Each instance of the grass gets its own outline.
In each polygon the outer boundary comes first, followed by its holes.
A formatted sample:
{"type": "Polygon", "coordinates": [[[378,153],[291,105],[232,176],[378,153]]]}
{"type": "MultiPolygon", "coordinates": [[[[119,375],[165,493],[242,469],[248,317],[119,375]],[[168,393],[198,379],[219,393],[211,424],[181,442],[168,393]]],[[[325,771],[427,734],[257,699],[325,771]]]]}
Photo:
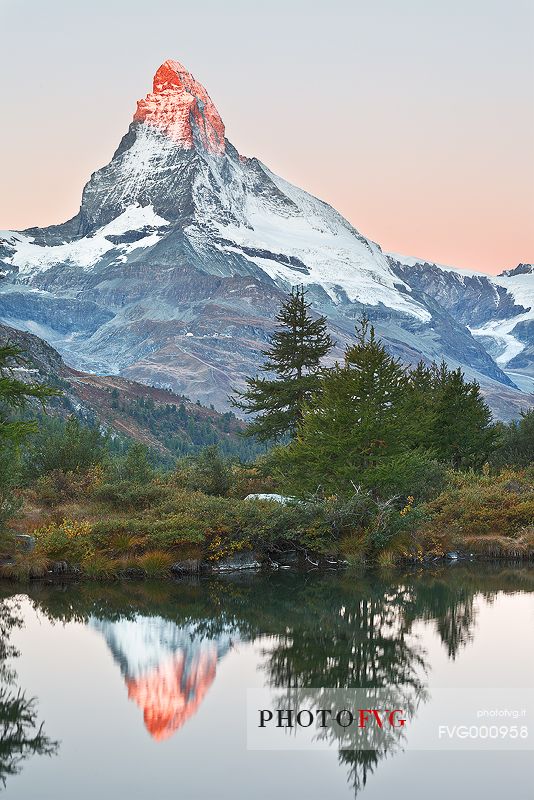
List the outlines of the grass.
{"type": "Polygon", "coordinates": [[[476,555],[494,559],[504,558],[523,559],[534,559],[534,527],[519,533],[517,536],[499,536],[494,534],[466,537],[462,542],[462,548],[468,552],[476,555]]]}
{"type": "Polygon", "coordinates": [[[84,560],[81,564],[83,574],[88,578],[96,580],[107,580],[117,578],[119,575],[121,564],[118,559],[109,558],[101,553],[93,553],[84,560]]]}
{"type": "Polygon", "coordinates": [[[163,551],[153,551],[144,554],[136,559],[136,563],[143,571],[148,578],[154,578],[170,575],[170,568],[175,559],[173,558],[171,554],[163,551]]]}
{"type": "Polygon", "coordinates": [[[0,566],[0,576],[6,578],[22,582],[26,582],[31,579],[44,577],[48,569],[49,563],[49,559],[40,553],[34,551],[30,553],[15,553],[12,563],[5,564],[0,566]]]}

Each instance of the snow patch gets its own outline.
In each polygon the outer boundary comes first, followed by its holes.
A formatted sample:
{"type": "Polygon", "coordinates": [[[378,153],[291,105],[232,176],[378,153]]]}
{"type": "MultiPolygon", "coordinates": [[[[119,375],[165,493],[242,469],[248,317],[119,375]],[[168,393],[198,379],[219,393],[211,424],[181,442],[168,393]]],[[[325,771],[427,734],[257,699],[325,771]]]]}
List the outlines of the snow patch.
{"type": "Polygon", "coordinates": [[[151,231],[144,237],[132,243],[116,245],[107,238],[146,228],[161,228],[169,225],[168,221],[156,214],[152,206],[142,206],[135,204],[127,208],[113,220],[90,235],[74,241],[52,246],[34,244],[34,238],[25,234],[11,233],[11,241],[16,250],[7,262],[18,268],[20,273],[27,274],[46,270],[55,265],[65,263],[84,268],[92,267],[109,251],[115,249],[121,254],[120,260],[125,260],[128,254],[136,249],[153,246],[165,234],[159,231],[151,231]]]}
{"type": "Polygon", "coordinates": [[[530,309],[530,313],[528,318],[534,319],[534,274],[530,273],[525,273],[512,276],[508,276],[502,275],[492,278],[493,283],[506,289],[513,297],[516,303],[530,309]]]}

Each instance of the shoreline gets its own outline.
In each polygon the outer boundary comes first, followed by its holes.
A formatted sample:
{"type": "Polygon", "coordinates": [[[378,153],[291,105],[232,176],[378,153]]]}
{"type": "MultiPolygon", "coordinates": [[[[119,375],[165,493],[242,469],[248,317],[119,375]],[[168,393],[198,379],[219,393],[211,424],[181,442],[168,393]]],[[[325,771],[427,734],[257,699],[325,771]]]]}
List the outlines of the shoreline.
{"type": "Polygon", "coordinates": [[[492,556],[481,554],[464,554],[460,552],[454,555],[450,553],[442,556],[428,555],[421,558],[404,558],[383,566],[377,561],[362,561],[356,562],[340,561],[336,564],[325,562],[316,564],[303,562],[282,566],[267,562],[235,566],[224,565],[216,567],[210,564],[201,564],[196,568],[187,569],[178,562],[167,573],[156,575],[148,574],[141,569],[133,567],[117,571],[114,575],[102,576],[91,575],[85,572],[77,565],[70,565],[66,562],[55,562],[44,572],[23,577],[3,572],[3,568],[12,566],[16,562],[1,564],[0,581],[23,585],[43,583],[54,584],[65,582],[70,584],[81,583],[103,583],[114,584],[123,582],[132,583],[154,582],[171,584],[176,583],[242,576],[253,577],[262,577],[284,573],[301,576],[313,573],[323,575],[330,573],[342,574],[353,571],[373,572],[377,570],[411,570],[417,568],[425,571],[435,568],[453,568],[466,565],[489,564],[523,567],[530,564],[534,565],[534,556],[530,555],[511,557],[510,555],[492,556]]]}

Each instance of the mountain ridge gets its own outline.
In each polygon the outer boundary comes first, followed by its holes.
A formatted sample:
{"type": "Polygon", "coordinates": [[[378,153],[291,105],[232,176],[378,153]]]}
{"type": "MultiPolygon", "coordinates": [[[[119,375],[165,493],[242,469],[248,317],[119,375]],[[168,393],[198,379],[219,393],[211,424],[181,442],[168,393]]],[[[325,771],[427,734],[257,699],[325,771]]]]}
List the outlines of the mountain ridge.
{"type": "Polygon", "coordinates": [[[528,392],[534,390],[534,266],[530,264],[520,264],[512,269],[505,270],[496,276],[466,271],[420,259],[389,254],[390,264],[399,274],[413,286],[432,296],[456,319],[466,326],[481,343],[507,375],[528,392]]]}
{"type": "MultiPolygon", "coordinates": [[[[256,443],[243,436],[245,425],[231,413],[223,414],[192,402],[188,397],[179,396],[167,390],[139,383],[120,376],[107,376],[91,374],[69,367],[53,347],[35,335],[0,324],[0,345],[9,342],[19,347],[26,363],[16,368],[16,376],[22,380],[42,382],[60,389],[63,396],[47,400],[47,415],[65,420],[72,414],[85,423],[94,424],[127,441],[137,441],[153,449],[163,461],[171,462],[178,456],[197,452],[207,445],[216,444],[224,455],[236,456],[244,460],[252,459],[260,450],[256,443]]],[[[39,411],[41,407],[36,402],[34,410],[39,411]]]]}

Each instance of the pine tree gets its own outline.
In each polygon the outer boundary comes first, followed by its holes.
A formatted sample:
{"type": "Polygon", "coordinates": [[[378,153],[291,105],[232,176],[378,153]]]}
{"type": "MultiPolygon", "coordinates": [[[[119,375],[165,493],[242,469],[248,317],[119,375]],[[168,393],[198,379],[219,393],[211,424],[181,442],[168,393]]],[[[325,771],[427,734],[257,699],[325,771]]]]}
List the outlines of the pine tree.
{"type": "Polygon", "coordinates": [[[40,420],[39,429],[31,438],[24,451],[25,470],[29,478],[47,474],[55,470],[66,472],[79,470],[83,471],[104,461],[107,454],[108,437],[102,433],[98,427],[83,424],[77,417],[71,416],[64,422],[57,418],[45,418],[40,420]]]}
{"type": "Polygon", "coordinates": [[[122,466],[121,473],[122,479],[138,485],[147,485],[153,478],[155,473],[150,463],[148,447],[139,442],[135,442],[130,445],[122,466]]]}
{"type": "Polygon", "coordinates": [[[321,361],[335,345],[327,331],[326,319],[323,315],[314,320],[310,314],[310,303],[306,301],[306,293],[302,287],[296,287],[284,302],[276,318],[280,328],[272,337],[269,349],[262,353],[267,359],[261,370],[276,377],[257,377],[247,379],[247,389],[232,399],[233,405],[248,414],[256,415],[246,434],[255,436],[262,441],[278,440],[287,435],[293,435],[300,420],[305,402],[320,388],[321,361]]]}
{"type": "Polygon", "coordinates": [[[277,448],[273,457],[276,469],[284,485],[299,493],[313,492],[320,488],[326,492],[341,493],[349,492],[380,464],[403,449],[405,438],[403,429],[402,406],[406,380],[405,372],[399,361],[390,356],[381,342],[376,338],[373,326],[364,317],[356,333],[357,342],[346,350],[345,363],[324,372],[320,394],[315,395],[307,404],[295,439],[289,446],[277,448]]]}
{"type": "Polygon", "coordinates": [[[495,445],[497,432],[492,423],[491,414],[481,395],[478,382],[466,382],[461,369],[451,370],[443,360],[440,365],[433,363],[430,367],[421,362],[407,374],[407,390],[404,409],[408,441],[411,449],[424,449],[439,460],[451,464],[455,469],[480,468],[489,457],[495,445]]]}

